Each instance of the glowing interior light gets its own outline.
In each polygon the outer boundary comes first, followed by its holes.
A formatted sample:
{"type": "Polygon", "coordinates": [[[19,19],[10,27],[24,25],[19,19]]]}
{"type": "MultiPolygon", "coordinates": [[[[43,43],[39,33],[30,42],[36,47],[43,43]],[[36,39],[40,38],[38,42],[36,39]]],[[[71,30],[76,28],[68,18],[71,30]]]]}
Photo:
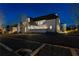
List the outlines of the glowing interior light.
{"type": "Polygon", "coordinates": [[[37,21],[35,22],[39,25],[43,25],[44,22],[46,22],[46,20],[40,20],[42,21],[37,21]]]}
{"type": "Polygon", "coordinates": [[[28,26],[28,29],[47,29],[48,27],[44,25],[45,26],[35,26],[31,25],[33,26],[28,26]]]}
{"type": "Polygon", "coordinates": [[[50,29],[52,29],[52,26],[50,26],[50,29]]]}

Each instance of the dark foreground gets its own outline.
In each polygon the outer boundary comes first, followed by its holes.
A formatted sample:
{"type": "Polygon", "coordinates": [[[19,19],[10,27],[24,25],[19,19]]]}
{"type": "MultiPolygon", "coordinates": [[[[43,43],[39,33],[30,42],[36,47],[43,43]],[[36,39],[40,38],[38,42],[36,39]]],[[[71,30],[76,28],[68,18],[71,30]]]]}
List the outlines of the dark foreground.
{"type": "Polygon", "coordinates": [[[49,34],[32,34],[22,35],[12,34],[14,35],[9,35],[1,36],[0,43],[0,55],[3,56],[24,56],[28,55],[35,56],[70,56],[74,55],[75,56],[79,55],[79,49],[78,51],[79,47],[79,35],[63,35],[49,34]]]}

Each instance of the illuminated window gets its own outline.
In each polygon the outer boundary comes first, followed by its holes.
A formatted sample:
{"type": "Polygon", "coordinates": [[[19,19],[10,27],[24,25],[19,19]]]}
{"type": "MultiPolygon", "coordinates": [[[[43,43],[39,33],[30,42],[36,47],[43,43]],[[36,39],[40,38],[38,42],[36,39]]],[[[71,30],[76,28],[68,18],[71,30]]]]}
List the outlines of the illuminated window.
{"type": "Polygon", "coordinates": [[[35,22],[39,25],[43,25],[43,23],[47,20],[43,20],[35,22]]]}
{"type": "Polygon", "coordinates": [[[34,26],[30,25],[32,26],[28,26],[28,29],[47,29],[49,27],[45,26],[34,26]]]}

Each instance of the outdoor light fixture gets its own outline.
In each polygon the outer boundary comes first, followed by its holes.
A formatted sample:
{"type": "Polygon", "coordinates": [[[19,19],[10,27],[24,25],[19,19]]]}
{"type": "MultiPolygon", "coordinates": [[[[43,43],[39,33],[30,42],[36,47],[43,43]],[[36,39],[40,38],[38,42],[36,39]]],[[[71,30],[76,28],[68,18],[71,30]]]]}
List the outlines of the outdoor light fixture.
{"type": "Polygon", "coordinates": [[[52,26],[50,26],[50,29],[52,29],[52,26]]]}

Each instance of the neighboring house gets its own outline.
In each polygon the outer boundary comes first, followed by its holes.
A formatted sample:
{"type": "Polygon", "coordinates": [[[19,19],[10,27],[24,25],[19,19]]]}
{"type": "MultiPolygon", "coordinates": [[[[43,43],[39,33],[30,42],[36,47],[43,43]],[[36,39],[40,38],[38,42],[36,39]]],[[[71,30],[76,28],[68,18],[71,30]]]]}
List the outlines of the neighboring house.
{"type": "Polygon", "coordinates": [[[0,34],[4,34],[6,30],[4,27],[0,26],[0,34]]]}
{"type": "Polygon", "coordinates": [[[14,33],[18,32],[17,31],[17,24],[12,25],[9,29],[9,34],[14,33]]]}
{"type": "Polygon", "coordinates": [[[0,34],[2,34],[2,29],[0,27],[0,34]]]}
{"type": "Polygon", "coordinates": [[[58,15],[54,14],[51,14],[47,15],[34,18],[27,18],[20,24],[20,28],[17,30],[19,31],[23,32],[21,31],[26,32],[48,32],[46,31],[51,32],[59,32],[60,30],[60,20],[58,15]]]}

